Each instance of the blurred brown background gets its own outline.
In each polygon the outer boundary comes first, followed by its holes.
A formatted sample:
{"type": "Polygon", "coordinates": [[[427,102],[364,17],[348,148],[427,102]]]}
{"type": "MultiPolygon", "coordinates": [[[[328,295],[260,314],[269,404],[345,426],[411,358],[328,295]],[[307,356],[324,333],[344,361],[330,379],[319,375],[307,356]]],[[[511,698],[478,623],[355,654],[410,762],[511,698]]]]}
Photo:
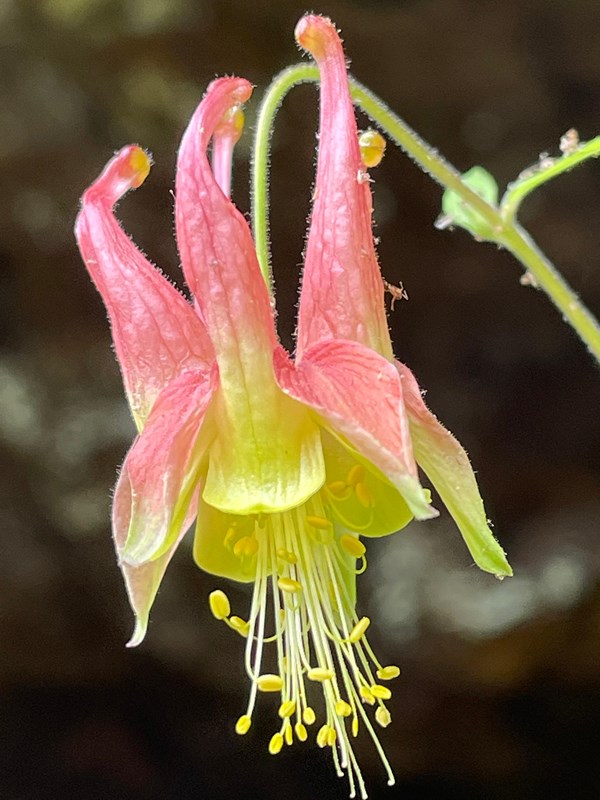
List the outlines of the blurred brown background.
{"type": "MultiPolygon", "coordinates": [[[[179,280],[170,194],[178,138],[208,81],[217,74],[242,74],[258,85],[236,167],[235,200],[247,212],[250,133],[258,99],[273,73],[298,59],[292,29],[306,7],[292,0],[0,0],[0,558],[0,799],[5,800],[177,800],[239,797],[344,798],[347,786],[335,778],[327,754],[302,744],[274,759],[265,752],[274,719],[267,701],[247,738],[236,738],[232,725],[246,705],[240,639],[209,618],[205,598],[218,582],[196,570],[184,547],[171,568],[160,593],[146,642],[134,653],[123,648],[133,625],[108,535],[110,487],[133,433],[110,345],[104,310],[73,245],[72,228],[80,194],[118,146],[136,141],[152,151],[157,162],[145,186],[122,203],[119,214],[142,248],[169,274],[179,280]]],[[[600,733],[600,548],[597,535],[600,506],[600,371],[542,294],[519,285],[520,269],[510,256],[460,233],[434,231],[441,191],[393,146],[374,175],[381,269],[392,284],[402,280],[411,298],[390,315],[397,355],[411,366],[428,393],[428,403],[470,451],[496,532],[511,557],[516,577],[501,584],[475,570],[447,515],[371,546],[370,568],[359,584],[361,612],[376,618],[374,644],[384,659],[403,665],[392,708],[395,723],[381,735],[399,778],[396,789],[387,789],[368,740],[358,746],[372,798],[597,799],[600,771],[595,741],[600,733]]],[[[330,14],[342,29],[354,72],[462,170],[480,162],[504,185],[543,151],[557,154],[560,135],[574,125],[585,140],[600,131],[600,9],[597,0],[404,0],[325,0],[316,10],[330,14]]],[[[316,115],[314,87],[296,89],[277,120],[272,173],[272,239],[283,342],[291,348],[297,282],[313,173],[316,115]]],[[[544,189],[524,204],[522,220],[594,312],[600,313],[600,165],[592,162],[544,189]]],[[[246,610],[246,591],[229,587],[237,612],[246,610]]]]}

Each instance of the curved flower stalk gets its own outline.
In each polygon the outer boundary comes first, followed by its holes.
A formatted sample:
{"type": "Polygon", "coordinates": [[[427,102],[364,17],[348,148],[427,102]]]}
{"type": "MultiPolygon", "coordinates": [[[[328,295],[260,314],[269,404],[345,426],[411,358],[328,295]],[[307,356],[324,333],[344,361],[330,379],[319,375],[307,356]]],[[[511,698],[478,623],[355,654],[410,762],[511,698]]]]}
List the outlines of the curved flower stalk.
{"type": "Polygon", "coordinates": [[[479,567],[500,577],[512,574],[504,554],[490,533],[470,464],[462,448],[425,407],[409,368],[393,360],[371,227],[371,199],[367,169],[361,158],[340,39],[329,19],[307,15],[297,24],[296,39],[316,59],[322,74],[320,140],[316,188],[303,277],[296,357],[293,361],[277,340],[272,307],[247,223],[228,197],[232,151],[244,121],[239,107],[249,99],[252,86],[240,77],[214,80],[192,118],[179,150],[176,184],[176,229],[184,276],[194,298],[191,305],[138,251],[114,218],[113,206],[127,190],[138,187],[149,173],[150,158],[136,145],[120,150],[85,194],[75,229],[83,258],[106,304],[128,399],[140,432],[124,462],[114,494],[113,537],[137,624],[130,645],[142,642],[151,605],[172,554],[195,516],[194,559],[206,572],[255,585],[248,618],[232,615],[228,596],[219,589],[210,594],[211,612],[246,639],[245,662],[251,685],[248,707],[235,726],[240,735],[249,732],[258,692],[279,695],[279,724],[267,748],[275,755],[285,744],[308,739],[308,728],[320,717],[316,743],[331,750],[338,773],[347,772],[351,794],[367,795],[351,742],[362,724],[372,736],[392,783],[394,779],[367,711],[372,705],[376,722],[384,728],[392,719],[385,703],[391,694],[385,683],[399,674],[398,667],[380,664],[365,637],[370,620],[355,613],[355,578],[366,567],[364,537],[380,537],[437,514],[418,478],[418,461],[453,515],[479,567]],[[320,709],[313,710],[316,694],[321,694],[320,709]],[[212,140],[212,169],[206,154],[212,140]]]}

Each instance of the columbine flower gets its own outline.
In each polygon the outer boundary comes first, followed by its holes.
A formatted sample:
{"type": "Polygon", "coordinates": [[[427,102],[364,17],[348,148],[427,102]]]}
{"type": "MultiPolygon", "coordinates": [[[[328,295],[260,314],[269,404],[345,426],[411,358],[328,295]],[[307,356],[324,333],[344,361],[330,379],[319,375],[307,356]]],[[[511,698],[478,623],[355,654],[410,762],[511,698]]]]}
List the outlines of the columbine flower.
{"type": "Polygon", "coordinates": [[[113,216],[113,206],[125,192],[140,185],[149,173],[150,158],[136,145],[121,149],[85,194],[76,229],[83,258],[106,304],[128,399],[140,432],[124,462],[115,491],[113,521],[115,545],[137,623],[130,645],[138,644],[145,635],[149,611],[170,558],[195,516],[194,558],[201,568],[213,574],[254,585],[248,618],[231,615],[230,601],[221,589],[209,595],[212,613],[246,638],[245,663],[251,683],[248,707],[235,726],[240,735],[249,731],[258,691],[279,695],[277,728],[267,748],[274,754],[295,740],[307,740],[307,727],[319,720],[317,744],[331,749],[338,773],[346,769],[352,793],[366,794],[351,742],[362,724],[373,738],[392,783],[393,779],[369,715],[383,728],[390,723],[388,681],[400,673],[397,667],[380,664],[365,636],[370,621],[355,612],[355,576],[366,568],[364,537],[388,535],[411,521],[437,515],[419,481],[415,457],[455,519],[479,567],[500,576],[511,574],[503,553],[491,535],[469,462],[462,448],[426,408],[410,370],[393,360],[371,227],[371,200],[367,169],[371,155],[361,156],[340,40],[330,20],[308,15],[297,24],[296,39],[316,59],[321,71],[321,121],[316,189],[303,276],[295,362],[278,343],[269,293],[260,271],[247,222],[228,198],[232,151],[243,126],[240,107],[251,95],[251,84],[240,78],[214,80],[188,126],[179,151],[176,185],[176,227],[183,271],[194,300],[192,305],[137,250],[113,216]],[[212,139],[213,168],[205,154],[212,139]]]}

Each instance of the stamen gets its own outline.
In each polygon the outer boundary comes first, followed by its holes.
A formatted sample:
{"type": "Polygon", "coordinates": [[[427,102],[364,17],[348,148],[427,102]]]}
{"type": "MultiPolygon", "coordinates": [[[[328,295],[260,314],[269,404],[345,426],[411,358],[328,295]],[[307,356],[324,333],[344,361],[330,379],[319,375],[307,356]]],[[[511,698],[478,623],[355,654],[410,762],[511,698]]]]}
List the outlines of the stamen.
{"type": "Polygon", "coordinates": [[[354,627],[350,633],[349,640],[352,644],[356,644],[363,636],[370,624],[370,619],[367,617],[363,617],[354,627]]]}
{"type": "Polygon", "coordinates": [[[284,548],[279,548],[276,552],[278,558],[288,563],[293,565],[297,563],[297,556],[293,552],[285,550],[284,548]]]}
{"type": "Polygon", "coordinates": [[[294,729],[297,737],[299,741],[304,742],[308,739],[308,734],[305,726],[301,722],[297,722],[294,729]]]}
{"type": "Polygon", "coordinates": [[[375,712],[375,716],[376,720],[380,726],[384,728],[388,726],[391,722],[391,714],[385,706],[379,706],[375,712]]]}
{"type": "Polygon", "coordinates": [[[284,736],[286,744],[290,747],[293,743],[293,729],[289,719],[286,719],[284,726],[284,736]]]}
{"type": "Polygon", "coordinates": [[[328,735],[329,731],[329,726],[326,724],[319,729],[316,740],[317,744],[320,748],[324,748],[327,744],[328,735]]]}
{"type": "Polygon", "coordinates": [[[364,508],[371,508],[373,505],[373,498],[371,493],[366,483],[362,482],[358,482],[354,487],[355,494],[358,501],[364,508]]]}
{"type": "Polygon", "coordinates": [[[271,755],[275,755],[279,754],[283,746],[284,742],[284,736],[279,732],[273,735],[269,743],[268,750],[271,755]]]}
{"type": "Polygon", "coordinates": [[[389,688],[377,684],[373,684],[370,688],[372,695],[376,698],[385,700],[389,700],[392,694],[389,688]]]}
{"type": "Polygon", "coordinates": [[[257,553],[259,545],[257,539],[254,537],[248,536],[244,536],[237,541],[233,547],[233,552],[236,557],[241,558],[249,558],[253,556],[257,553]]]}
{"type": "Polygon", "coordinates": [[[350,470],[347,477],[346,481],[349,486],[355,487],[357,483],[362,482],[365,476],[365,471],[364,467],[360,464],[355,464],[350,470]]]}
{"type": "Polygon", "coordinates": [[[278,713],[281,718],[283,719],[291,717],[295,713],[296,707],[296,700],[288,700],[280,705],[278,713]]]}
{"type": "Polygon", "coordinates": [[[362,557],[366,552],[366,546],[360,541],[358,537],[349,534],[345,534],[340,537],[339,542],[340,545],[345,552],[357,559],[362,557]]]}
{"type": "Polygon", "coordinates": [[[302,587],[300,583],[292,578],[283,577],[278,579],[278,585],[281,590],[287,593],[292,594],[300,591],[302,587]]]}
{"type": "Polygon", "coordinates": [[[244,638],[248,637],[250,629],[250,623],[235,615],[226,620],[227,624],[244,638]]]}
{"type": "Polygon", "coordinates": [[[323,682],[332,679],[334,676],[334,672],[331,670],[323,668],[313,668],[308,671],[307,676],[308,679],[317,682],[323,682]]]}
{"type": "Polygon", "coordinates": [[[313,725],[316,720],[316,716],[314,710],[308,705],[303,712],[303,720],[305,724],[309,726],[313,725]]]}
{"type": "Polygon", "coordinates": [[[336,702],[335,706],[335,710],[337,715],[343,717],[349,717],[352,713],[352,708],[349,703],[341,699],[336,702]]]}
{"type": "Polygon", "coordinates": [[[245,735],[249,730],[251,726],[252,721],[250,716],[246,715],[241,715],[236,723],[235,730],[237,734],[241,735],[245,735]]]}
{"type": "Polygon", "coordinates": [[[326,485],[326,489],[335,497],[341,497],[345,495],[348,490],[348,484],[344,481],[334,481],[326,485]]]}
{"type": "Polygon", "coordinates": [[[400,668],[394,665],[383,667],[377,670],[376,675],[381,680],[388,681],[394,679],[400,675],[400,668]]]}
{"type": "Polygon", "coordinates": [[[233,545],[235,539],[237,535],[237,530],[235,526],[228,527],[228,529],[223,540],[223,543],[226,549],[231,549],[233,545]]]}
{"type": "Polygon", "coordinates": [[[218,620],[223,620],[229,617],[231,610],[229,599],[223,591],[219,590],[215,590],[209,594],[209,603],[210,609],[214,617],[218,620]]]}
{"type": "Polygon", "coordinates": [[[257,678],[256,683],[258,690],[265,693],[274,692],[280,692],[283,686],[282,678],[278,675],[272,674],[263,674],[257,678]]]}
{"type": "Polygon", "coordinates": [[[375,705],[376,700],[370,688],[366,686],[361,686],[359,689],[359,693],[361,697],[367,704],[371,705],[375,705]]]}

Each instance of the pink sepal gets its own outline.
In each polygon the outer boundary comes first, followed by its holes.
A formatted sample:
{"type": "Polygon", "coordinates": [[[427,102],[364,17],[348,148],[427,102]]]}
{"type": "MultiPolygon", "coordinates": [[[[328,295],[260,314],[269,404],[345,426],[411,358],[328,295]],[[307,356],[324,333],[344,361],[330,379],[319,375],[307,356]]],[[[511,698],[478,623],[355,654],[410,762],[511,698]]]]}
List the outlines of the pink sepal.
{"type": "Polygon", "coordinates": [[[320,69],[320,124],[318,157],[313,206],[306,248],[298,320],[297,353],[300,358],[306,349],[320,340],[333,338],[354,340],[392,359],[392,352],[384,303],[384,288],[373,241],[371,192],[368,173],[361,159],[354,111],[349,91],[346,63],[340,38],[331,20],[320,16],[309,15],[301,18],[295,30],[298,43],[313,55],[320,69]]]}
{"type": "Polygon", "coordinates": [[[126,234],[113,214],[113,206],[125,192],[141,183],[149,167],[148,157],[138,147],[128,146],[119,151],[96,181],[84,194],[75,230],[82,256],[90,274],[103,299],[109,314],[116,353],[120,364],[127,395],[137,426],[141,429],[159,392],[183,369],[205,368],[212,359],[212,346],[203,325],[188,302],[145,257],[126,234]]]}
{"type": "Polygon", "coordinates": [[[127,527],[113,530],[120,561],[136,567],[162,556],[179,536],[189,506],[198,484],[200,466],[207,444],[207,438],[200,435],[203,420],[217,384],[217,372],[215,367],[211,372],[197,371],[185,372],[173,380],[158,397],[143,432],[139,435],[126,457],[115,495],[115,505],[120,509],[124,508],[128,497],[130,508],[129,519],[122,512],[115,518],[118,523],[127,527]]]}
{"type": "Polygon", "coordinates": [[[301,361],[294,366],[283,349],[279,347],[274,356],[276,377],[282,390],[292,397],[314,409],[319,415],[323,424],[355,450],[357,454],[369,462],[396,487],[417,519],[429,518],[438,514],[430,506],[418,479],[404,406],[401,382],[394,365],[378,354],[356,342],[335,340],[318,343],[306,351],[301,361]]]}

